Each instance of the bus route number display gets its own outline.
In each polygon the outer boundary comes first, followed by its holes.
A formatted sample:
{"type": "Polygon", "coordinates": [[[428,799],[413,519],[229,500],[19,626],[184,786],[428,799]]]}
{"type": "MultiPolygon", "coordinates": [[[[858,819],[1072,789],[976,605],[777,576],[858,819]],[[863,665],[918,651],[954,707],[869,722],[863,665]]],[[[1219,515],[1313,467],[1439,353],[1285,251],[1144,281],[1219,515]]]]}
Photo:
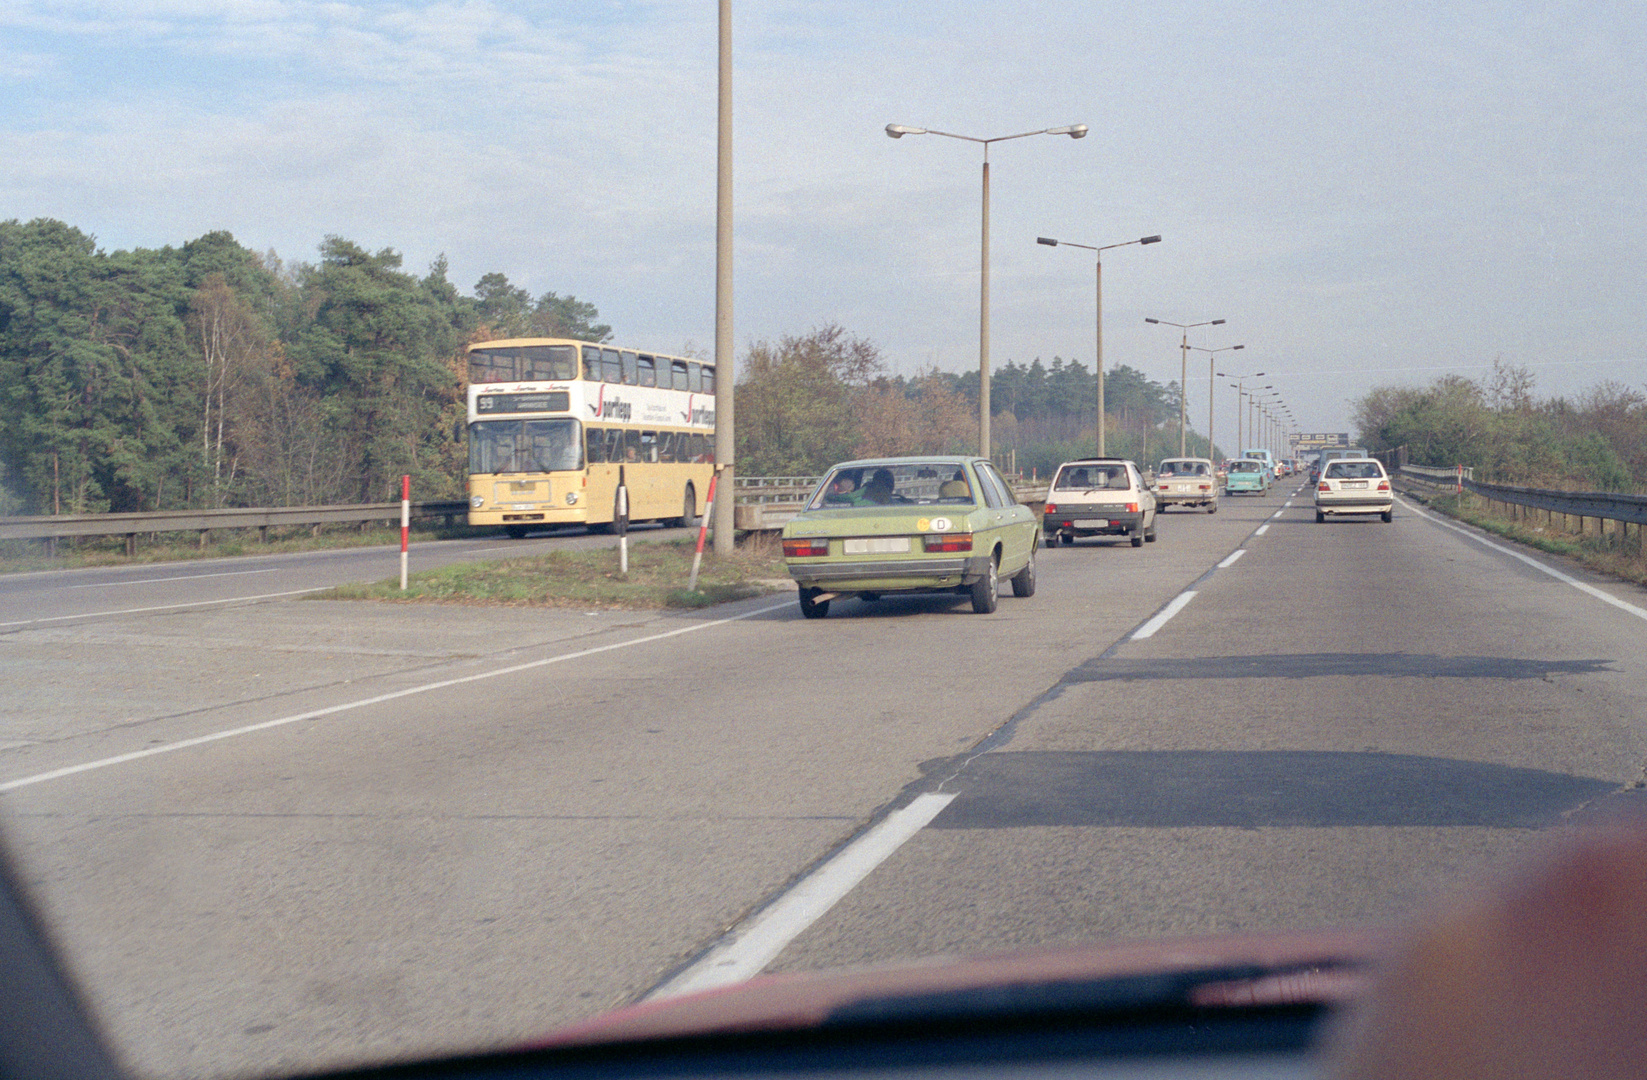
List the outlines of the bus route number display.
{"type": "Polygon", "coordinates": [[[499,414],[533,412],[568,412],[570,407],[568,391],[557,391],[530,393],[488,394],[476,396],[476,414],[499,414]]]}

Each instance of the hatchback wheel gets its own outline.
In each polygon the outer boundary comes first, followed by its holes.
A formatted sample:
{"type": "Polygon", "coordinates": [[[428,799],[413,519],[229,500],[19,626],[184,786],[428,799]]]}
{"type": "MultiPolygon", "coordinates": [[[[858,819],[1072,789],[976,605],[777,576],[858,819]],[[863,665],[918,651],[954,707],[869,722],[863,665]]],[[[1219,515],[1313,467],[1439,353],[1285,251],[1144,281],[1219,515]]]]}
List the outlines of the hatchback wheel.
{"type": "Polygon", "coordinates": [[[1315,515],[1316,523],[1324,523],[1326,519],[1326,515],[1323,511],[1317,510],[1315,515]]]}
{"type": "Polygon", "coordinates": [[[1389,523],[1393,521],[1393,509],[1391,510],[1387,510],[1381,513],[1382,522],[1389,523]]]}

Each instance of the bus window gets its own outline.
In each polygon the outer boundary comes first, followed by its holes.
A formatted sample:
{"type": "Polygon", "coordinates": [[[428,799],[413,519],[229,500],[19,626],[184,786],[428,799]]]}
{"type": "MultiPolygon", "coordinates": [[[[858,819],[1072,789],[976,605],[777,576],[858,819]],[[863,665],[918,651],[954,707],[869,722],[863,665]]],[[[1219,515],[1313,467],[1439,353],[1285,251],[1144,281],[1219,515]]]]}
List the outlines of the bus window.
{"type": "Polygon", "coordinates": [[[658,461],[668,463],[673,463],[682,459],[679,450],[679,442],[685,437],[683,433],[667,432],[661,432],[659,439],[658,461]]]}
{"type": "Polygon", "coordinates": [[[689,390],[688,369],[685,361],[671,361],[671,379],[673,388],[677,390],[689,390]]]}
{"type": "Polygon", "coordinates": [[[550,346],[528,346],[519,350],[520,358],[517,377],[522,381],[545,380],[569,380],[575,376],[575,347],[566,345],[550,346]]]}
{"type": "Polygon", "coordinates": [[[692,392],[700,392],[702,388],[702,368],[700,364],[694,362],[688,364],[688,382],[687,389],[692,392]]]}
{"type": "Polygon", "coordinates": [[[619,354],[616,350],[602,350],[603,364],[603,378],[606,383],[622,383],[623,379],[619,354]]]}
{"type": "Polygon", "coordinates": [[[715,387],[715,369],[709,365],[703,365],[703,383],[702,392],[706,394],[713,394],[716,392],[715,387]]]}
{"type": "Polygon", "coordinates": [[[586,436],[587,458],[591,465],[606,462],[606,434],[605,429],[591,427],[586,429],[586,436]]]}
{"type": "Polygon", "coordinates": [[[658,433],[654,431],[641,431],[640,436],[640,458],[641,462],[654,463],[658,461],[658,433]]]}
{"type": "Polygon", "coordinates": [[[583,378],[588,381],[595,382],[602,381],[602,371],[601,350],[593,347],[584,347],[582,351],[583,359],[583,378]]]}
{"type": "Polygon", "coordinates": [[[510,349],[476,349],[469,353],[469,377],[471,383],[509,382],[515,380],[515,351],[510,349]]]}
{"type": "Polygon", "coordinates": [[[621,355],[623,377],[622,381],[629,385],[638,385],[638,358],[636,353],[624,350],[621,355]]]}
{"type": "Polygon", "coordinates": [[[638,358],[638,385],[645,387],[657,386],[656,373],[656,364],[653,357],[643,355],[638,358]]]}

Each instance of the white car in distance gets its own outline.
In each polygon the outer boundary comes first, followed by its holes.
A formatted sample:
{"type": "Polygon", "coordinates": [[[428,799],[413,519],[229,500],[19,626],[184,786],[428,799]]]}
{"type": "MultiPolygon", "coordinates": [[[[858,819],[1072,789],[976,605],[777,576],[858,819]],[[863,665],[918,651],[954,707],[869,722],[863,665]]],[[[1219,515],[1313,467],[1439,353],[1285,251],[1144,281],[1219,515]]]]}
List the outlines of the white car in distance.
{"type": "Polygon", "coordinates": [[[1390,479],[1381,462],[1371,458],[1337,458],[1326,463],[1318,481],[1314,498],[1317,524],[1325,522],[1328,515],[1379,515],[1384,522],[1393,521],[1393,493],[1390,479]]]}

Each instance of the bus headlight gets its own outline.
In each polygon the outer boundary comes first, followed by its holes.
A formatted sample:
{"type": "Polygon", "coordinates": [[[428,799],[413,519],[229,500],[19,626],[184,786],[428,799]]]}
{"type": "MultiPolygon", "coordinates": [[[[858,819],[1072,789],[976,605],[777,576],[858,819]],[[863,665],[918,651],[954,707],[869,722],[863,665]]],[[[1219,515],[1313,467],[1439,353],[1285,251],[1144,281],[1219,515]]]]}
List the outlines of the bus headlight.
{"type": "Polygon", "coordinates": [[[485,501],[484,496],[479,495],[475,495],[470,498],[471,509],[479,509],[484,505],[485,501]]]}
{"type": "Polygon", "coordinates": [[[579,494],[575,491],[568,491],[565,496],[565,500],[568,506],[575,505],[579,500],[579,494]]]}

